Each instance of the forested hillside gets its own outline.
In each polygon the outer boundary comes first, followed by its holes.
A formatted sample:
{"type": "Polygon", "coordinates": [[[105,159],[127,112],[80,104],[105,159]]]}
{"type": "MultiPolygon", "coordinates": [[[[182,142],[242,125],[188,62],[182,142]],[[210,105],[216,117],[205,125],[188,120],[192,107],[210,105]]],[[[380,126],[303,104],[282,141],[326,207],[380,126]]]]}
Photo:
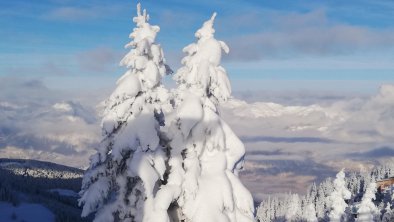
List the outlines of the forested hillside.
{"type": "Polygon", "coordinates": [[[55,221],[60,222],[64,222],[68,221],[73,222],[91,221],[90,217],[82,219],[80,216],[81,210],[77,205],[78,192],[81,186],[81,178],[83,171],[79,169],[64,166],[47,162],[31,160],[0,159],[0,201],[9,202],[16,206],[22,203],[37,203],[42,205],[49,209],[55,216],[55,221]]]}
{"type": "MultiPolygon", "coordinates": [[[[336,178],[328,178],[320,184],[313,183],[309,188],[306,195],[293,194],[273,195],[264,200],[258,207],[256,219],[261,222],[298,221],[338,221],[342,220],[353,221],[381,221],[385,222],[394,221],[393,206],[393,186],[388,186],[383,189],[379,188],[383,180],[394,176],[394,162],[388,162],[369,171],[359,172],[339,172],[336,178]]],[[[25,203],[38,203],[49,209],[55,216],[55,221],[59,222],[70,221],[91,221],[93,217],[81,218],[81,209],[77,206],[78,193],[81,183],[82,170],[42,161],[28,160],[0,159],[0,201],[11,203],[15,206],[25,203]]]]}
{"type": "Polygon", "coordinates": [[[347,172],[346,174],[342,171],[338,173],[336,179],[328,178],[320,184],[311,184],[306,195],[290,194],[272,196],[263,201],[257,209],[257,220],[261,222],[298,221],[364,221],[383,221],[385,222],[394,221],[393,206],[393,185],[389,183],[390,184],[383,188],[378,187],[394,175],[394,162],[392,161],[376,167],[370,171],[358,172],[347,172]]]}

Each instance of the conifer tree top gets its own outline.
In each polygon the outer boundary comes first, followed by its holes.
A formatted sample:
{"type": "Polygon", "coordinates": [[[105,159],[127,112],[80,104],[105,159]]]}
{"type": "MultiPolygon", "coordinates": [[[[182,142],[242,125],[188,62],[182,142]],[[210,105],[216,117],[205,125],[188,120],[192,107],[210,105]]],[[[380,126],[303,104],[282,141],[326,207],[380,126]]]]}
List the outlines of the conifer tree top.
{"type": "Polygon", "coordinates": [[[134,17],[133,20],[137,25],[138,27],[143,25],[145,23],[149,21],[149,16],[146,11],[146,9],[143,10],[143,14],[141,14],[141,5],[139,2],[137,5],[137,17],[134,17]]]}
{"type": "Polygon", "coordinates": [[[137,5],[137,16],[133,18],[133,22],[136,23],[137,28],[134,28],[132,33],[130,33],[129,37],[133,40],[125,46],[126,48],[133,47],[137,47],[138,43],[144,40],[146,40],[151,44],[154,42],[157,34],[160,30],[159,26],[153,26],[148,23],[150,17],[145,8],[144,10],[143,10],[141,15],[141,5],[139,2],[137,5]]]}
{"type": "Polygon", "coordinates": [[[195,32],[195,37],[197,38],[197,42],[188,45],[183,50],[187,55],[182,60],[183,67],[180,68],[174,77],[178,84],[180,89],[190,89],[193,93],[208,97],[215,103],[227,100],[231,94],[231,86],[225,70],[221,65],[222,51],[228,53],[230,48],[222,41],[215,39],[214,35],[215,31],[213,25],[217,14],[214,12],[210,19],[204,22],[201,28],[195,32]]]}
{"type": "Polygon", "coordinates": [[[213,24],[217,14],[218,13],[214,12],[210,19],[204,22],[203,26],[195,32],[195,37],[199,39],[204,39],[211,38],[214,36],[215,30],[213,27],[213,24]]]}

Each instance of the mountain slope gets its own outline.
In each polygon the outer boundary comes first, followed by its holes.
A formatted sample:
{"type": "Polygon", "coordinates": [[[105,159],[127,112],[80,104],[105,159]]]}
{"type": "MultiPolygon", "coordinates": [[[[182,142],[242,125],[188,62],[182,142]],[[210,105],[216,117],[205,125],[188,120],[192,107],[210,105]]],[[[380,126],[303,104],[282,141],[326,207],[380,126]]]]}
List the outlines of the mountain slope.
{"type": "Polygon", "coordinates": [[[10,209],[18,210],[18,206],[24,206],[34,204],[39,204],[48,209],[54,214],[55,221],[59,222],[68,221],[91,221],[91,217],[85,218],[80,218],[81,210],[77,204],[78,195],[74,195],[80,191],[83,170],[47,162],[33,160],[11,159],[0,159],[0,201],[11,203],[15,207],[10,209]]]}

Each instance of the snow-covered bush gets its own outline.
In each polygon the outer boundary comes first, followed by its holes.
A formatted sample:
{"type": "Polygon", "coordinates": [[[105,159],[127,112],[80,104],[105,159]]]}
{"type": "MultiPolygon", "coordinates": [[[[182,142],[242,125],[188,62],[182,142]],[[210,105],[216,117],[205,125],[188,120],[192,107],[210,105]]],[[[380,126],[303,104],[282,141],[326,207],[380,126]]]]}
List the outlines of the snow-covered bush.
{"type": "Polygon", "coordinates": [[[164,179],[166,155],[163,139],[161,135],[160,126],[164,121],[162,113],[171,110],[171,106],[169,102],[169,94],[161,83],[161,79],[169,70],[165,63],[162,50],[159,44],[155,43],[156,34],[160,31],[159,26],[153,26],[148,23],[149,17],[145,9],[142,13],[138,3],[137,10],[138,15],[132,19],[136,25],[129,37],[133,40],[125,46],[132,49],[122,60],[120,64],[129,68],[117,82],[117,87],[107,101],[102,122],[103,139],[95,154],[91,157],[90,167],[84,175],[81,196],[79,202],[83,207],[82,217],[96,211],[95,221],[142,221],[149,211],[153,211],[153,202],[155,194],[164,179]]]}

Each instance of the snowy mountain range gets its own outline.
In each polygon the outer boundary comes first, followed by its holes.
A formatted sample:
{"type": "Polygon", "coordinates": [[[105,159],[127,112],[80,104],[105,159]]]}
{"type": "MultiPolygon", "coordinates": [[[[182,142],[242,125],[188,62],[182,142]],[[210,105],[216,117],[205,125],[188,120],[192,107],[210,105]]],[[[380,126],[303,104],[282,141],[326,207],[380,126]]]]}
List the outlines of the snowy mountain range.
{"type": "Polygon", "coordinates": [[[97,123],[96,112],[94,108],[90,108],[82,105],[78,102],[64,101],[58,101],[56,98],[50,101],[40,100],[34,100],[27,103],[19,101],[8,101],[0,102],[0,157],[13,158],[25,158],[51,161],[66,164],[72,166],[82,167],[86,166],[88,158],[93,151],[94,144],[98,141],[99,129],[97,123]]]}
{"type": "MultiPolygon", "coordinates": [[[[305,192],[305,185],[313,181],[318,181],[327,176],[334,176],[337,171],[344,167],[352,170],[367,169],[389,158],[394,156],[394,134],[390,134],[394,119],[394,85],[385,85],[374,95],[366,97],[341,97],[327,101],[297,102],[303,98],[291,99],[287,102],[278,103],[286,99],[271,99],[278,102],[245,101],[234,97],[221,107],[222,116],[246,145],[246,154],[245,171],[240,175],[255,197],[263,197],[268,193],[280,193],[288,191],[305,192]],[[301,169],[317,169],[306,171],[301,169]]],[[[46,88],[45,85],[18,80],[13,80],[0,88],[0,158],[33,159],[54,162],[83,169],[87,167],[89,158],[101,136],[100,125],[102,106],[95,106],[107,96],[105,90],[101,94],[93,93],[79,94],[78,98],[72,94],[66,94],[46,88]],[[13,88],[19,88],[17,98],[13,88]]]]}
{"type": "Polygon", "coordinates": [[[88,124],[92,124],[96,122],[97,120],[96,116],[94,114],[94,110],[90,110],[86,108],[79,103],[74,102],[70,101],[66,101],[66,102],[55,103],[52,107],[54,111],[53,110],[52,115],[63,116],[67,117],[70,121],[76,121],[81,120],[88,124]]]}

